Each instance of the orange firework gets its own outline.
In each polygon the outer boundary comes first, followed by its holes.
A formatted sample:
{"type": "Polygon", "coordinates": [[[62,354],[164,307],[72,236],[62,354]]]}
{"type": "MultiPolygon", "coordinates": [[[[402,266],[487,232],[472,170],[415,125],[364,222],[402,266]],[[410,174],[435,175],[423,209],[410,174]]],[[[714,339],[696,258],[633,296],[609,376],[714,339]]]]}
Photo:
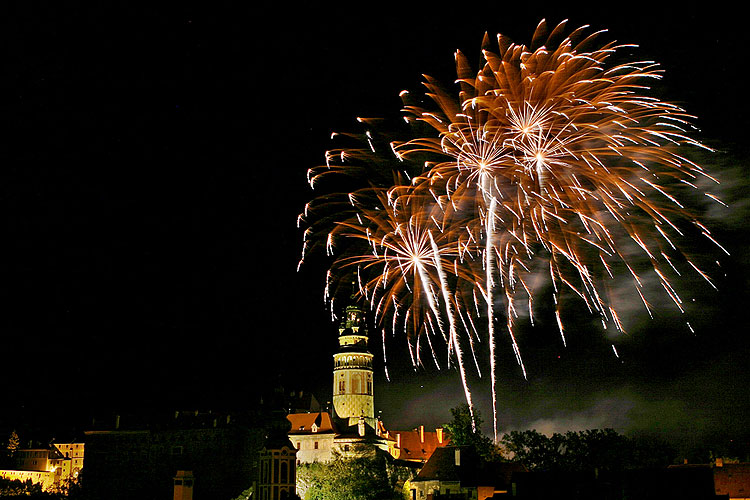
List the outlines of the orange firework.
{"type": "MultiPolygon", "coordinates": [[[[367,135],[368,149],[339,152],[339,157],[387,158],[391,163],[417,161],[425,166],[408,183],[386,191],[391,198],[372,218],[373,211],[357,211],[358,222],[344,221],[337,232],[345,239],[362,239],[364,230],[372,253],[337,263],[388,266],[379,245],[402,238],[406,222],[389,220],[407,213],[396,205],[408,205],[409,227],[419,228],[423,249],[437,262],[436,239],[428,246],[423,237],[440,234],[440,255],[444,262],[431,280],[420,280],[446,290],[441,307],[413,307],[415,302],[428,304],[439,295],[419,288],[421,296],[411,295],[411,320],[415,325],[440,321],[440,315],[454,316],[448,321],[454,329],[474,296],[473,308],[482,302],[489,340],[495,429],[496,433],[495,315],[501,304],[518,363],[526,374],[513,330],[519,302],[533,319],[534,288],[529,280],[543,272],[553,284],[557,321],[563,345],[566,341],[558,296],[564,289],[573,291],[602,322],[623,329],[608,290],[617,273],[626,272],[648,311],[642,270],[634,264],[634,248],[649,261],[648,269],[682,312],[681,300],[669,277],[680,259],[711,284],[707,274],[678,250],[675,241],[691,226],[716,243],[678,198],[679,187],[695,187],[698,177],[710,178],[702,168],[679,153],[682,146],[704,147],[688,135],[692,118],[682,108],[648,95],[648,83],[662,76],[657,64],[647,61],[623,61],[621,54],[634,46],[597,42],[603,32],[587,33],[586,26],[565,34],[565,22],[548,33],[544,20],[537,28],[531,46],[518,45],[499,34],[495,51],[485,35],[479,69],[473,71],[462,53],[455,54],[459,89],[456,96],[428,77],[425,84],[434,109],[412,105],[404,92],[406,119],[430,131],[412,139],[389,144],[382,156],[367,135]],[[389,227],[378,227],[377,240],[370,230],[376,218],[389,221],[389,227]]],[[[382,315],[382,301],[404,290],[391,284],[386,272],[361,286],[363,292],[385,286],[376,309],[382,315]]],[[[340,165],[338,171],[352,171],[340,165]]],[[[449,339],[449,347],[459,347],[449,339]]]]}

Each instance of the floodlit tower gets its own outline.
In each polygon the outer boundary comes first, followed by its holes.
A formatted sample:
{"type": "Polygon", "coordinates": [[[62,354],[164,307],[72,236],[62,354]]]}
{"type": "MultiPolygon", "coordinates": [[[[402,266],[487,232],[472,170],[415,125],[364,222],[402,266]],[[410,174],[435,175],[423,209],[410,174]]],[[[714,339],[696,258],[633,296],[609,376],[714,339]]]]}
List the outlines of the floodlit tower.
{"type": "Polygon", "coordinates": [[[373,383],[373,355],[368,350],[368,336],[364,312],[358,305],[349,305],[345,310],[344,317],[339,327],[339,351],[333,355],[334,360],[333,381],[333,403],[335,415],[340,419],[348,422],[348,425],[356,425],[363,419],[371,428],[376,428],[376,422],[374,412],[373,383]]]}

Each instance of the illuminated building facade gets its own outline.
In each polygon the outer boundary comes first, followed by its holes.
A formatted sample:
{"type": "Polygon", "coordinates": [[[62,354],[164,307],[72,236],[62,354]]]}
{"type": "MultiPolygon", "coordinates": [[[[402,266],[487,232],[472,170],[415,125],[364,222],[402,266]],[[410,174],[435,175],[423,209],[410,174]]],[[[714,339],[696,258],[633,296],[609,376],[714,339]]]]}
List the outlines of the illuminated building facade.
{"type": "Polygon", "coordinates": [[[72,442],[74,443],[54,443],[55,448],[63,455],[65,459],[69,459],[70,477],[77,478],[83,467],[85,444],[81,443],[72,442]]]}
{"type": "Polygon", "coordinates": [[[366,424],[372,428],[376,426],[375,420],[373,390],[373,356],[368,350],[368,335],[363,311],[359,306],[351,305],[345,309],[344,317],[339,328],[339,351],[333,355],[334,362],[333,379],[333,401],[334,411],[338,419],[351,425],[356,425],[363,417],[366,424]]]}
{"type": "Polygon", "coordinates": [[[77,481],[79,474],[83,467],[84,453],[84,443],[56,443],[44,448],[29,448],[17,450],[14,458],[15,462],[15,469],[0,470],[0,478],[25,481],[30,480],[35,484],[40,484],[43,490],[53,492],[65,488],[69,483],[77,481]]]}
{"type": "Polygon", "coordinates": [[[296,494],[296,467],[295,450],[288,445],[288,441],[280,446],[266,446],[261,450],[259,464],[260,474],[257,486],[257,492],[259,500],[283,500],[295,498],[296,494]]]}
{"type": "Polygon", "coordinates": [[[337,432],[329,413],[325,412],[318,412],[314,413],[299,413],[289,414],[287,418],[291,424],[291,428],[289,432],[289,438],[297,452],[296,457],[298,463],[326,462],[332,459],[337,432]]]}

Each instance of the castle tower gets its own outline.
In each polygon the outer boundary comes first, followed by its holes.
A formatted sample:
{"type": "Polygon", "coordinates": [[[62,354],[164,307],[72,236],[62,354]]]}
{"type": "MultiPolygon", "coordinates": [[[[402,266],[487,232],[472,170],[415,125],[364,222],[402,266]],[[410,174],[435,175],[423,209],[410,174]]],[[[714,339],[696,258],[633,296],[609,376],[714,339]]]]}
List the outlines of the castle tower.
{"type": "Polygon", "coordinates": [[[333,381],[333,403],[335,415],[338,419],[347,421],[349,425],[358,425],[362,418],[371,428],[376,428],[376,421],[374,415],[373,380],[373,356],[368,350],[368,337],[364,312],[359,306],[351,305],[346,308],[344,316],[339,328],[339,351],[333,355],[334,360],[333,381]]]}

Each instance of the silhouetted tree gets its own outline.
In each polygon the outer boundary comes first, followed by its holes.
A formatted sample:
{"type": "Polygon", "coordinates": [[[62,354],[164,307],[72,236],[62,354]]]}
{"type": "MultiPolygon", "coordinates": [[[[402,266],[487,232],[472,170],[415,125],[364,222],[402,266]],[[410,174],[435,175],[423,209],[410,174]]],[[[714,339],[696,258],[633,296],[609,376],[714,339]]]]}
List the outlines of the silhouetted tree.
{"type": "Polygon", "coordinates": [[[549,470],[554,469],[559,462],[560,449],[559,434],[549,437],[534,430],[527,430],[525,431],[513,431],[505,435],[501,438],[500,442],[506,453],[509,453],[511,459],[522,463],[531,470],[549,470]]]}
{"type": "Polygon", "coordinates": [[[463,404],[451,409],[452,421],[443,426],[451,440],[451,445],[458,446],[468,446],[473,448],[480,457],[486,461],[497,461],[503,458],[497,446],[493,443],[492,439],[484,435],[481,430],[482,419],[478,409],[474,408],[474,419],[475,425],[472,427],[472,417],[468,404],[463,404]]]}
{"type": "Polygon", "coordinates": [[[15,430],[13,430],[10,435],[8,441],[7,448],[6,446],[8,457],[13,458],[20,446],[20,440],[19,436],[15,430]]]}
{"type": "Polygon", "coordinates": [[[555,433],[551,436],[544,435],[535,430],[516,431],[503,435],[501,443],[506,452],[511,455],[513,460],[521,462],[532,470],[554,470],[575,471],[590,470],[596,468],[602,470],[622,470],[627,468],[661,466],[665,466],[673,462],[676,453],[671,447],[659,440],[640,438],[629,438],[618,433],[612,429],[594,429],[576,432],[570,431],[563,434],[555,433]]]}

